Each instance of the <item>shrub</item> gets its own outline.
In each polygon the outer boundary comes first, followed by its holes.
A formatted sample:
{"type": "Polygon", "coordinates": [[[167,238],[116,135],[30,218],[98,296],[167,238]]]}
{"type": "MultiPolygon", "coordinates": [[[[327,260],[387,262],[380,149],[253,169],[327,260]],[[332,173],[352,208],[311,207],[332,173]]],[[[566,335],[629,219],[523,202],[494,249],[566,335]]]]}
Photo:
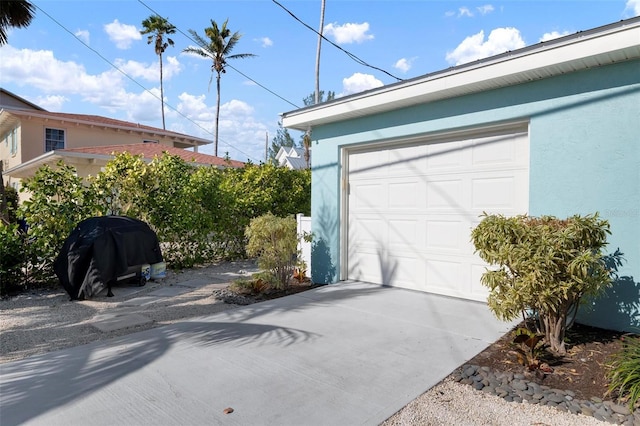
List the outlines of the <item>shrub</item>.
{"type": "Polygon", "coordinates": [[[53,263],[59,252],[65,240],[77,223],[96,214],[97,208],[92,191],[88,190],[84,185],[83,179],[77,176],[75,168],[67,165],[59,161],[55,170],[46,165],[40,168],[33,177],[23,182],[23,189],[30,192],[32,198],[23,202],[19,211],[20,216],[24,218],[28,226],[26,251],[27,255],[26,265],[31,278],[38,282],[46,282],[54,278],[53,263]]]}
{"type": "Polygon", "coordinates": [[[5,188],[5,192],[7,211],[7,218],[10,223],[16,223],[18,218],[17,217],[17,209],[19,205],[19,197],[18,193],[14,187],[7,185],[5,188]]]}
{"type": "Polygon", "coordinates": [[[17,224],[5,225],[0,221],[0,295],[4,295],[20,289],[24,289],[25,285],[25,278],[22,267],[24,263],[24,253],[23,236],[19,230],[17,224]]]}
{"type": "Polygon", "coordinates": [[[297,223],[294,217],[281,218],[269,213],[253,219],[245,230],[248,241],[246,249],[249,256],[254,256],[258,258],[258,266],[268,274],[266,278],[278,289],[287,288],[296,268],[299,264],[297,253],[298,249],[297,223]]]}
{"type": "Polygon", "coordinates": [[[483,220],[472,232],[472,241],[480,257],[489,264],[497,266],[496,270],[487,270],[482,277],[482,284],[490,289],[488,304],[494,314],[502,320],[513,320],[520,315],[532,314],[536,320],[537,332],[543,334],[551,350],[559,354],[566,354],[564,339],[566,328],[571,324],[582,298],[587,295],[596,295],[609,285],[611,280],[601,252],[606,243],[606,236],[610,233],[608,221],[599,219],[598,215],[576,216],[563,220],[551,216],[533,217],[525,216],[508,217],[485,214],[483,220]]]}
{"type": "Polygon", "coordinates": [[[612,357],[611,362],[612,369],[608,372],[608,378],[610,381],[608,393],[617,392],[620,400],[624,398],[628,398],[629,407],[632,411],[640,398],[640,337],[630,338],[625,342],[623,349],[612,357]]]}

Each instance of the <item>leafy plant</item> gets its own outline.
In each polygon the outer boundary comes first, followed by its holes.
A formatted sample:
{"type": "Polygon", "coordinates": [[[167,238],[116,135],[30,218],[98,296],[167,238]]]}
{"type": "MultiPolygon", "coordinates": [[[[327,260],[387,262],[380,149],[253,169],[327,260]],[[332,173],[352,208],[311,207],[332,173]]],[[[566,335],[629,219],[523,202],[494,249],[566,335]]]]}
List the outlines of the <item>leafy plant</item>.
{"type": "Polygon", "coordinates": [[[24,236],[19,230],[17,224],[12,224],[6,225],[0,221],[0,296],[25,287],[25,278],[24,271],[22,267],[24,263],[24,236]]]}
{"type": "Polygon", "coordinates": [[[77,176],[75,168],[59,161],[55,169],[45,165],[38,170],[33,177],[23,182],[23,191],[28,191],[31,195],[30,199],[23,202],[18,213],[28,224],[26,252],[27,258],[25,266],[28,272],[29,278],[39,282],[47,282],[53,278],[53,263],[67,237],[73,228],[82,220],[95,215],[99,208],[95,201],[94,193],[86,188],[82,178],[77,176]]]}
{"type": "Polygon", "coordinates": [[[636,404],[640,399],[640,337],[634,337],[626,340],[622,350],[611,358],[611,369],[607,375],[610,382],[607,394],[617,391],[620,400],[625,398],[628,399],[628,405],[631,411],[635,408],[636,404]]]}
{"type": "Polygon", "coordinates": [[[244,294],[257,295],[265,293],[271,287],[267,281],[259,277],[254,277],[250,279],[241,279],[233,281],[229,287],[230,291],[240,294],[244,294]]]}
{"type": "Polygon", "coordinates": [[[287,288],[296,268],[301,263],[298,259],[298,247],[297,224],[295,218],[291,216],[284,218],[278,217],[268,213],[259,217],[252,219],[246,230],[246,235],[248,239],[247,250],[248,255],[258,257],[258,267],[268,272],[267,278],[278,290],[287,288]]]}
{"type": "Polygon", "coordinates": [[[502,320],[513,320],[522,314],[525,318],[528,311],[536,320],[536,332],[543,334],[552,351],[562,355],[566,353],[564,338],[567,327],[571,324],[582,298],[588,295],[597,295],[610,284],[611,278],[602,254],[609,228],[608,221],[599,219],[598,215],[575,216],[562,220],[552,216],[530,217],[525,215],[513,217],[485,214],[483,220],[471,233],[472,240],[477,252],[483,260],[498,268],[484,272],[481,283],[490,289],[488,304],[494,314],[502,320]]]}
{"type": "Polygon", "coordinates": [[[310,172],[293,170],[266,165],[255,166],[251,164],[239,169],[192,166],[180,158],[166,154],[148,163],[140,156],[123,153],[115,156],[97,176],[85,179],[78,177],[74,168],[59,162],[55,169],[47,166],[38,170],[33,178],[23,182],[23,189],[31,195],[16,213],[17,217],[24,218],[29,226],[25,240],[23,261],[20,266],[29,280],[45,283],[54,277],[52,265],[65,239],[76,224],[87,217],[111,214],[130,216],[147,222],[157,234],[168,266],[172,268],[184,268],[217,260],[244,257],[247,238],[244,232],[251,219],[270,211],[279,216],[301,213],[310,214],[310,172]]]}
{"type": "Polygon", "coordinates": [[[512,343],[517,346],[514,350],[520,364],[526,367],[531,371],[539,369],[542,367],[540,358],[543,354],[547,346],[543,341],[544,336],[540,334],[537,334],[525,328],[519,328],[514,332],[515,336],[512,343]]]}

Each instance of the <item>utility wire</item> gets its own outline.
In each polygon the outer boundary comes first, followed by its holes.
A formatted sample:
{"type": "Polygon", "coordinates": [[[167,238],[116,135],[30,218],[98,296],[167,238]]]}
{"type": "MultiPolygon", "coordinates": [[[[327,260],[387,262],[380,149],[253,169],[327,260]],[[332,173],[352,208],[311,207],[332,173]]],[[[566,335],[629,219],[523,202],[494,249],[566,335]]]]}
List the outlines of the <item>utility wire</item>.
{"type": "MultiPolygon", "coordinates": [[[[33,3],[36,8],[66,32],[116,70],[136,85],[158,100],[162,100],[159,97],[108,59],[98,51],[86,43],[72,32],[60,22],[48,13],[37,4],[33,3]]],[[[213,133],[181,112],[170,104],[164,103],[165,107],[167,107],[208,134],[213,136],[213,133]]],[[[248,158],[256,161],[257,162],[261,161],[223,140],[219,139],[222,143],[248,158]]]]}
{"type": "Polygon", "coordinates": [[[371,65],[366,62],[355,55],[344,49],[335,43],[328,39],[322,34],[317,31],[297,17],[294,13],[290,11],[276,0],[272,0],[273,2],[284,10],[297,21],[329,43],[335,47],[343,52],[353,60],[361,65],[377,70],[399,81],[404,80],[390,73],[385,70],[371,65]]]}

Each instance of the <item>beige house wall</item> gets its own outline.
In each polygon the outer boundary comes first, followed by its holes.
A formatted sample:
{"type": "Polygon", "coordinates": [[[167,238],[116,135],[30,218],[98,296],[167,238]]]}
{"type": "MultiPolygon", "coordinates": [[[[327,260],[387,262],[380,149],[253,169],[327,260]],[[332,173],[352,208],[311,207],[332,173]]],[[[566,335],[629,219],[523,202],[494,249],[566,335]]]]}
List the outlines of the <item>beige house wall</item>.
{"type": "Polygon", "coordinates": [[[8,136],[10,134],[10,130],[1,134],[0,147],[0,159],[4,160],[4,170],[6,170],[17,165],[21,164],[22,152],[21,147],[20,140],[22,133],[22,129],[18,126],[16,135],[17,141],[17,151],[15,154],[11,154],[11,142],[8,136]]]}
{"type": "Polygon", "coordinates": [[[46,128],[65,130],[65,149],[100,146],[134,144],[146,141],[154,141],[167,146],[174,146],[173,140],[168,137],[148,132],[143,133],[96,125],[87,125],[34,118],[22,121],[23,132],[20,146],[24,147],[20,162],[26,162],[45,153],[45,132],[46,128]]]}

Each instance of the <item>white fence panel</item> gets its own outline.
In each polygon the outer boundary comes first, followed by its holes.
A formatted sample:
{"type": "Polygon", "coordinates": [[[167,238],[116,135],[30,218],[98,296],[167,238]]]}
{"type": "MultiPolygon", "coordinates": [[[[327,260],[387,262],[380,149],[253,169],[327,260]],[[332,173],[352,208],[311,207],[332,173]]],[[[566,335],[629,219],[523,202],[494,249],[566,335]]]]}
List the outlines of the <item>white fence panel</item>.
{"type": "MultiPolygon", "coordinates": [[[[301,239],[298,246],[299,250],[300,250],[302,259],[305,263],[307,267],[307,276],[311,277],[311,242],[308,242],[303,239],[301,239]]],[[[302,214],[296,214],[297,224],[297,232],[299,236],[305,233],[311,233],[311,217],[307,217],[302,214]]]]}

